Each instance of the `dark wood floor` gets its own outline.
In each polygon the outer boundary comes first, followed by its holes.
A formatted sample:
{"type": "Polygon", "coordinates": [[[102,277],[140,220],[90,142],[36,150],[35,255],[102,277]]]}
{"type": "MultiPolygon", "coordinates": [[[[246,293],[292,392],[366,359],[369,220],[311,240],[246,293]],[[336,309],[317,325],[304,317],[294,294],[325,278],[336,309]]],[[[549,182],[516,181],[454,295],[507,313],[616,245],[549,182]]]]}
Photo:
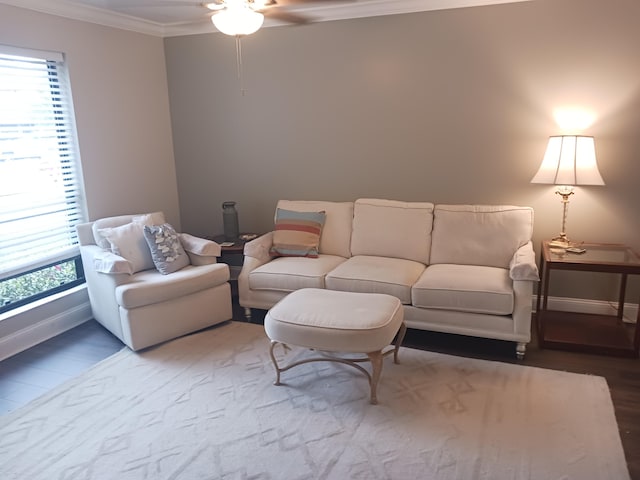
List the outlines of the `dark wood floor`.
{"type": "Polygon", "coordinates": [[[123,348],[123,344],[99,324],[92,320],[40,344],[0,362],[0,415],[5,414],[25,404],[58,385],[84,371],[123,348]]]}
{"type": "MultiPolygon", "coordinates": [[[[640,480],[640,360],[539,349],[535,337],[529,346],[524,361],[518,362],[515,358],[515,349],[512,343],[413,330],[409,330],[404,342],[406,346],[457,355],[507,362],[584,374],[598,375],[606,378],[611,392],[623,446],[632,479],[640,480]]],[[[0,362],[0,415],[10,412],[121,349],[124,345],[93,320],[26,351],[0,362]]],[[[253,318],[254,322],[261,323],[263,315],[259,313],[253,318]]],[[[240,310],[235,308],[234,318],[243,319],[240,310]]]]}

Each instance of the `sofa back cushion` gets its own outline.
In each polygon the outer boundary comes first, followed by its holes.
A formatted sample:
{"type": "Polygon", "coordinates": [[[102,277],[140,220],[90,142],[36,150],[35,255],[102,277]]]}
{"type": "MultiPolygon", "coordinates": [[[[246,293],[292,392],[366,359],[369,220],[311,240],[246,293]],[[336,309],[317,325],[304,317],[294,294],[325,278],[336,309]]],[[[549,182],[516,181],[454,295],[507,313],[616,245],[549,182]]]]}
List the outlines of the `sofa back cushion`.
{"type": "Polygon", "coordinates": [[[436,205],[434,212],[433,233],[430,264],[454,264],[475,265],[508,268],[511,259],[518,248],[531,240],[533,229],[533,209],[529,207],[473,205],[436,205]]]}
{"type": "Polygon", "coordinates": [[[324,224],[322,228],[318,252],[321,254],[336,255],[347,258],[351,256],[350,248],[352,224],[353,212],[353,202],[306,201],[280,200],[277,205],[277,208],[293,211],[306,212],[319,212],[324,211],[326,216],[324,224]]]}
{"type": "Polygon", "coordinates": [[[428,264],[430,256],[431,236],[434,204],[425,202],[409,202],[375,199],[357,199],[354,205],[353,231],[351,243],[351,249],[352,255],[366,255],[406,259],[428,264]]]}

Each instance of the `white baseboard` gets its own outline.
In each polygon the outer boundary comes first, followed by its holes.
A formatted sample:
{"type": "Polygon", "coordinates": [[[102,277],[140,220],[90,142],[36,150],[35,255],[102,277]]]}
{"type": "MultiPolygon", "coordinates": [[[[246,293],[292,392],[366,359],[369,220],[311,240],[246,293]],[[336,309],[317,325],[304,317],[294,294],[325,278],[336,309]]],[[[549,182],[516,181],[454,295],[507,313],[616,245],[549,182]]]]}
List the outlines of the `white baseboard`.
{"type": "MultiPolygon", "coordinates": [[[[81,286],[53,297],[41,303],[39,302],[31,308],[22,310],[14,314],[10,320],[15,324],[25,324],[25,328],[19,328],[0,337],[0,361],[12,356],[92,319],[92,313],[85,286],[81,286]]],[[[2,322],[8,321],[7,315],[3,315],[2,322]]]]}
{"type": "MultiPolygon", "coordinates": [[[[602,301],[583,299],[560,297],[548,297],[548,309],[553,310],[592,314],[603,315],[610,315],[615,316],[617,313],[617,303],[602,301]]],[[[638,304],[625,303],[623,321],[627,323],[637,323],[638,313],[638,304]]],[[[533,297],[533,307],[535,311],[537,301],[537,297],[533,297]]]]}
{"type": "MultiPolygon", "coordinates": [[[[27,325],[0,337],[0,361],[38,344],[79,325],[91,319],[92,315],[90,304],[84,287],[79,287],[23,312],[18,312],[14,317],[23,316],[25,320],[19,322],[27,325]]],[[[617,305],[604,301],[558,297],[548,297],[548,309],[595,314],[616,315],[617,305]]],[[[638,312],[638,304],[624,304],[624,321],[630,323],[636,323],[638,312]]],[[[533,296],[533,310],[536,306],[536,297],[533,296]]],[[[7,316],[3,315],[2,322],[6,320],[7,316]]]]}

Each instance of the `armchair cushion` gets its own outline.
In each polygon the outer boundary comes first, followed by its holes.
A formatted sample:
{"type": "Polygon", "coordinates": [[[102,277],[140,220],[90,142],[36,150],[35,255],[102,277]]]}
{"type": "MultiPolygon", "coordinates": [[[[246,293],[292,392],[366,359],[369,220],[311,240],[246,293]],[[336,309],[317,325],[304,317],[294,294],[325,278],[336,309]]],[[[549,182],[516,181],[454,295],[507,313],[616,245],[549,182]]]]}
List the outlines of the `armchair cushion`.
{"type": "Polygon", "coordinates": [[[170,224],[166,223],[165,224],[154,226],[145,225],[143,230],[145,239],[148,245],[152,258],[157,270],[164,275],[176,272],[189,264],[189,259],[174,228],[170,224]]]}
{"type": "Polygon", "coordinates": [[[188,266],[170,275],[162,275],[154,269],[137,273],[132,276],[133,281],[116,287],[115,292],[116,301],[122,308],[131,309],[153,304],[168,302],[173,299],[181,297],[224,284],[229,280],[229,267],[225,264],[219,263],[199,267],[188,266]]]}

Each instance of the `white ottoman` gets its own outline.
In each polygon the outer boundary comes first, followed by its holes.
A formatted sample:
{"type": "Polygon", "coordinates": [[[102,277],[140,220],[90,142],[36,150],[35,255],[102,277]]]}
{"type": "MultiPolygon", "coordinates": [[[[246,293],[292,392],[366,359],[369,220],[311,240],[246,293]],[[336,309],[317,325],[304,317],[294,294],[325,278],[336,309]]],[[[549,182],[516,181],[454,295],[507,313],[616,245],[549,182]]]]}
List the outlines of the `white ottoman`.
{"type": "Polygon", "coordinates": [[[403,319],[403,306],[398,298],[384,294],[346,292],[309,288],[292,292],[271,308],[265,316],[264,325],[267,336],[271,339],[270,355],[276,370],[276,385],[280,385],[280,374],[298,365],[315,361],[333,361],[350,365],[365,373],[370,383],[370,400],[372,404],[377,404],[376,389],[381,374],[384,355],[394,352],[394,362],[398,363],[398,351],[406,331],[403,319]],[[304,359],[280,368],[274,354],[274,347],[278,344],[294,345],[326,352],[364,353],[367,357],[353,358],[343,358],[330,355],[304,359]],[[357,363],[370,361],[372,366],[372,374],[357,363]],[[393,340],[397,333],[395,347],[383,351],[393,340]]]}

